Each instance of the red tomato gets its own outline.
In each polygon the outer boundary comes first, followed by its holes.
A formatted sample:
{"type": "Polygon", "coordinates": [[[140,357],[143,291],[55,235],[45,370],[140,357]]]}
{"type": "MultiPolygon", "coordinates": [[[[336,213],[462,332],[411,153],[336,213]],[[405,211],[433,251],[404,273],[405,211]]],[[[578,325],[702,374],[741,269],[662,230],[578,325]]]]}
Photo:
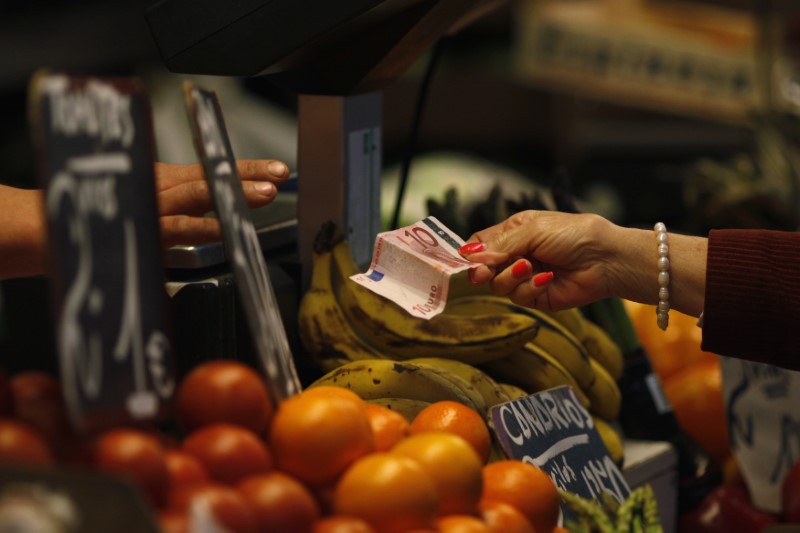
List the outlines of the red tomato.
{"type": "Polygon", "coordinates": [[[796,462],[783,479],[781,488],[782,504],[782,517],[787,522],[796,523],[800,523],[800,461],[796,462]]]}
{"type": "Polygon", "coordinates": [[[48,441],[53,446],[74,435],[66,408],[60,383],[57,378],[47,373],[36,371],[27,371],[16,374],[12,377],[9,384],[12,396],[14,408],[13,413],[15,417],[35,427],[48,441]]]}
{"type": "Polygon", "coordinates": [[[209,478],[208,474],[203,466],[197,458],[183,451],[179,450],[168,449],[164,451],[168,477],[168,484],[171,491],[179,487],[208,482],[209,478]]]}
{"type": "Polygon", "coordinates": [[[177,393],[177,418],[183,430],[188,433],[199,427],[214,423],[230,423],[240,425],[260,435],[266,431],[273,413],[273,406],[264,379],[254,370],[245,364],[229,360],[215,360],[203,363],[194,369],[181,381],[177,393]]]}
{"type": "Polygon", "coordinates": [[[214,481],[227,484],[234,484],[249,475],[266,472],[272,468],[273,462],[272,454],[264,441],[251,431],[236,425],[219,423],[201,427],[190,434],[183,442],[182,449],[199,460],[214,481]]]}
{"type": "Polygon", "coordinates": [[[168,485],[168,473],[164,450],[156,437],[141,430],[122,428],[108,431],[100,435],[96,443],[94,453],[94,466],[101,471],[120,475],[132,482],[153,505],[160,506],[164,501],[168,485]]]}
{"type": "Polygon", "coordinates": [[[188,514],[189,531],[224,531],[232,533],[248,533],[257,531],[254,511],[237,490],[229,486],[213,483],[187,486],[170,493],[169,509],[174,512],[188,514]]]}
{"type": "Polygon", "coordinates": [[[310,531],[315,521],[320,515],[320,508],[313,495],[307,487],[294,478],[281,472],[274,471],[247,477],[235,486],[239,492],[254,510],[259,531],[278,531],[288,533],[301,533],[310,531]]]}
{"type": "Polygon", "coordinates": [[[21,464],[39,466],[45,466],[54,464],[54,457],[45,439],[36,429],[23,422],[7,418],[0,418],[0,463],[13,464],[21,464]]]}

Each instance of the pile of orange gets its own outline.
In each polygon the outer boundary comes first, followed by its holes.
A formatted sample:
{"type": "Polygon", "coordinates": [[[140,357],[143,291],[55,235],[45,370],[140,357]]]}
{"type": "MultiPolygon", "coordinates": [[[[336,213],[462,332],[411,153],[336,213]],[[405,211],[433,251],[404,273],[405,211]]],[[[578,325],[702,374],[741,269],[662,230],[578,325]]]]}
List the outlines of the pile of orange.
{"type": "Polygon", "coordinates": [[[536,531],[551,532],[556,526],[559,514],[559,495],[550,477],[535,466],[512,460],[487,462],[491,445],[491,434],[482,416],[464,404],[450,401],[434,402],[411,420],[386,407],[365,402],[348,390],[334,387],[314,387],[286,400],[276,410],[267,439],[275,458],[275,468],[303,482],[320,506],[312,531],[316,533],[342,531],[389,533],[414,531],[448,533],[480,532],[529,533],[536,531]],[[351,528],[343,528],[342,523],[352,524],[351,528]]]}
{"type": "Polygon", "coordinates": [[[182,379],[176,391],[177,428],[167,431],[154,427],[114,427],[92,435],[73,436],[78,445],[56,454],[70,436],[51,427],[52,413],[64,411],[63,396],[54,377],[24,374],[0,381],[0,399],[10,399],[0,405],[0,464],[32,464],[40,467],[81,466],[127,479],[149,504],[162,532],[221,531],[240,533],[267,531],[321,533],[469,532],[556,533],[561,499],[551,478],[536,466],[514,460],[488,460],[493,438],[483,417],[466,405],[450,401],[434,402],[409,420],[390,408],[367,403],[353,392],[341,387],[312,387],[275,405],[259,372],[239,362],[225,360],[204,362],[182,379]]]}
{"type": "Polygon", "coordinates": [[[719,356],[701,349],[702,331],[697,325],[697,319],[674,310],[670,311],[669,325],[664,332],[657,327],[655,307],[626,301],[626,307],[640,342],[651,362],[654,371],[661,381],[664,392],[671,405],[681,427],[714,458],[723,463],[731,455],[722,389],[722,378],[719,356]]]}

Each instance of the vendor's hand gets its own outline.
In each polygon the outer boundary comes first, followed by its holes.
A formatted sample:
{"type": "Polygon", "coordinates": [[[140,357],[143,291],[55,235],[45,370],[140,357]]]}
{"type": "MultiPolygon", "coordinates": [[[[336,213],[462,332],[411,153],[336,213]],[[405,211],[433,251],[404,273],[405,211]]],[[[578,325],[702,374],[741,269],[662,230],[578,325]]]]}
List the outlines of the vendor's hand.
{"type": "MultiPolygon", "coordinates": [[[[177,164],[155,163],[156,185],[162,242],[165,247],[181,244],[194,245],[221,240],[221,231],[218,220],[204,215],[213,209],[212,203],[204,173],[200,164],[181,165],[177,164]]],[[[273,200],[277,193],[277,185],[285,181],[289,175],[289,169],[283,162],[272,160],[239,160],[237,165],[247,203],[252,208],[263,206],[273,200]]]]}
{"type": "Polygon", "coordinates": [[[461,250],[462,255],[472,261],[484,264],[470,271],[470,279],[477,284],[490,283],[493,294],[506,295],[515,303],[544,310],[554,311],[579,306],[610,295],[608,267],[614,253],[606,246],[613,241],[612,234],[616,226],[599,216],[590,214],[571,214],[547,211],[525,211],[513,215],[503,222],[473,234],[461,250]]]}

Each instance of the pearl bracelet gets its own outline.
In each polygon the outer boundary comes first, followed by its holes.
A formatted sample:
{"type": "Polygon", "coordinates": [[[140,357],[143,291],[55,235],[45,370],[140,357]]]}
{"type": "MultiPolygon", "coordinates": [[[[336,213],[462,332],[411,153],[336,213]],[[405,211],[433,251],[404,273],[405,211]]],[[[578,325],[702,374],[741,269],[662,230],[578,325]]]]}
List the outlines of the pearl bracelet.
{"type": "Polygon", "coordinates": [[[657,309],[657,323],[659,328],[663,330],[667,330],[669,319],[669,295],[670,273],[669,250],[667,229],[664,223],[659,222],[654,225],[658,246],[658,267],[659,299],[657,309]]]}

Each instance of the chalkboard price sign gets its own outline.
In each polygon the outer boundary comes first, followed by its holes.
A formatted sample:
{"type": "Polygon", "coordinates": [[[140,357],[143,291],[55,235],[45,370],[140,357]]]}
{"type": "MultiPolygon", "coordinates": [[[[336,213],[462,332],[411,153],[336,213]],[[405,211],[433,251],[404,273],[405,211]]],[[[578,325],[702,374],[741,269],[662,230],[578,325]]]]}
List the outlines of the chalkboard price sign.
{"type": "MultiPolygon", "coordinates": [[[[630,493],[630,489],[622,474],[609,455],[595,427],[591,415],[583,406],[571,387],[565,386],[542,391],[526,397],[492,407],[490,414],[495,430],[502,447],[509,457],[534,464],[548,473],[559,488],[589,499],[598,499],[602,492],[608,492],[619,502],[624,501],[630,493]]],[[[573,515],[567,505],[562,505],[562,512],[566,518],[573,515]]]]}
{"type": "Polygon", "coordinates": [[[153,136],[149,103],[140,85],[133,80],[83,77],[41,72],[31,82],[31,122],[38,159],[40,180],[45,196],[57,346],[62,385],[72,420],[77,429],[93,429],[129,421],[146,421],[161,418],[174,391],[172,348],[167,331],[167,314],[155,191],[153,136]]]}
{"type": "Polygon", "coordinates": [[[248,323],[253,336],[255,349],[269,383],[274,400],[280,401],[299,392],[301,388],[292,357],[287,337],[265,261],[245,198],[218,99],[215,93],[197,87],[187,82],[184,87],[186,101],[196,149],[203,165],[222,232],[224,246],[248,323]]]}

